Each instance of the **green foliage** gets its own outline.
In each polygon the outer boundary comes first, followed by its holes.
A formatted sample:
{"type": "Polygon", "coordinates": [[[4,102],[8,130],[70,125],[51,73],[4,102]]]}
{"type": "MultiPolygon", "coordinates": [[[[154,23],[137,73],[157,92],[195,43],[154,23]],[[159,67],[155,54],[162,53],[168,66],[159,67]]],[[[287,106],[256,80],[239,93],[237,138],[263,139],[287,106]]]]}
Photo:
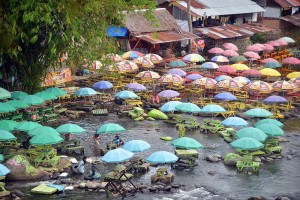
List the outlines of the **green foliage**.
{"type": "Polygon", "coordinates": [[[15,160],[16,163],[25,165],[26,174],[31,175],[37,174],[38,172],[38,170],[31,165],[26,156],[21,155],[17,155],[15,156],[11,159],[15,160]]]}
{"type": "Polygon", "coordinates": [[[266,41],[266,33],[256,33],[251,37],[251,41],[254,43],[265,43],[266,41]]]}

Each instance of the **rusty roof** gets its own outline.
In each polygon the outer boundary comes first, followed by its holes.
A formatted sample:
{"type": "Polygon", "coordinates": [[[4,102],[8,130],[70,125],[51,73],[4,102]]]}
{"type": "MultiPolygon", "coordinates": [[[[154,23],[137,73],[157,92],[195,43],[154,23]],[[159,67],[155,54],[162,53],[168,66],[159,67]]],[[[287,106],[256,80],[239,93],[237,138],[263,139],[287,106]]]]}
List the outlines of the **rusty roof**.
{"type": "Polygon", "coordinates": [[[296,14],[298,15],[292,15],[281,17],[282,20],[289,22],[299,27],[300,27],[300,14],[296,14]]]}
{"type": "Polygon", "coordinates": [[[298,0],[273,0],[281,6],[284,7],[295,7],[300,6],[300,1],[298,0]]]}
{"type": "Polygon", "coordinates": [[[179,41],[196,38],[200,38],[198,36],[192,33],[183,31],[182,34],[172,31],[166,31],[162,32],[157,32],[147,33],[134,36],[136,37],[143,40],[153,44],[163,43],[179,41]]]}

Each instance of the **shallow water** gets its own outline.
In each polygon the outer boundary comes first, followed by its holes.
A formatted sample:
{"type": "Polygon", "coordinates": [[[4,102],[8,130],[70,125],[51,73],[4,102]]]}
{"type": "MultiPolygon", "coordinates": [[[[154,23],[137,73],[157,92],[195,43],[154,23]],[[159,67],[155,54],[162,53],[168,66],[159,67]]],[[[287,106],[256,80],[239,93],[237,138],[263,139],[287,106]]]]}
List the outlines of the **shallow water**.
{"type": "MultiPolygon", "coordinates": [[[[268,163],[264,162],[260,169],[259,175],[237,174],[235,168],[225,166],[222,162],[216,163],[210,163],[204,160],[207,155],[218,153],[224,157],[227,153],[235,151],[225,141],[216,134],[200,133],[199,130],[191,131],[186,131],[186,136],[194,138],[201,142],[206,148],[199,150],[199,154],[198,165],[192,170],[171,170],[175,175],[175,182],[186,186],[182,189],[173,194],[158,193],[154,194],[144,194],[138,193],[133,197],[129,197],[125,199],[162,199],[166,200],[173,199],[206,199],[210,200],[217,199],[246,199],[252,196],[262,196],[271,199],[278,196],[288,196],[294,199],[300,199],[300,192],[299,188],[300,182],[299,166],[300,134],[300,127],[299,120],[286,120],[284,129],[286,132],[285,137],[291,142],[282,143],[283,150],[282,154],[286,156],[294,152],[293,158],[290,160],[284,159],[272,161],[268,163]],[[214,177],[208,174],[209,171],[216,171],[214,177]]],[[[86,147],[85,150],[87,156],[93,156],[92,152],[88,145],[93,135],[99,126],[106,122],[115,122],[125,127],[128,131],[119,135],[125,142],[134,139],[139,139],[144,140],[151,144],[151,150],[138,154],[146,157],[156,150],[165,150],[174,152],[174,147],[171,146],[170,142],[166,142],[159,139],[162,136],[170,136],[174,138],[178,137],[178,132],[174,126],[168,125],[161,121],[135,121],[126,117],[120,118],[114,114],[107,117],[100,117],[88,116],[78,121],[69,121],[76,123],[86,129],[86,133],[78,136],[86,147]]],[[[59,199],[63,198],[74,199],[82,199],[82,197],[93,199],[106,199],[104,195],[99,195],[99,193],[91,193],[80,190],[71,191],[67,191],[63,194],[47,196],[33,195],[28,191],[34,186],[27,184],[22,184],[18,183],[8,186],[8,189],[18,188],[24,191],[29,195],[27,199],[59,199]]],[[[157,169],[151,166],[150,172],[142,176],[133,178],[134,183],[141,183],[150,184],[150,177],[157,169]]],[[[101,169],[102,174],[111,170],[104,163],[97,167],[101,169]]],[[[102,138],[103,148],[106,141],[112,139],[114,135],[104,135],[102,138]]],[[[190,115],[186,117],[195,117],[200,123],[204,118],[190,115]]],[[[253,119],[250,123],[254,123],[253,119]]]]}

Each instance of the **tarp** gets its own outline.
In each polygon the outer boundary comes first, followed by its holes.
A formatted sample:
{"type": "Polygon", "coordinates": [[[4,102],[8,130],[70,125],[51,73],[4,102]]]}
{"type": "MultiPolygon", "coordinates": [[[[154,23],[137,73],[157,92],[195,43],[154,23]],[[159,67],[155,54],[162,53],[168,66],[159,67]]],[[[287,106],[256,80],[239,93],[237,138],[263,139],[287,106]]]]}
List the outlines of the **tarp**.
{"type": "Polygon", "coordinates": [[[128,31],[128,29],[122,26],[121,27],[113,26],[109,26],[107,29],[107,35],[111,37],[122,37],[126,36],[126,35],[128,31]]]}
{"type": "Polygon", "coordinates": [[[69,68],[65,68],[61,70],[56,72],[48,72],[48,74],[47,74],[43,84],[41,85],[44,87],[52,86],[54,85],[61,84],[63,83],[72,81],[72,76],[71,69],[69,68]]]}

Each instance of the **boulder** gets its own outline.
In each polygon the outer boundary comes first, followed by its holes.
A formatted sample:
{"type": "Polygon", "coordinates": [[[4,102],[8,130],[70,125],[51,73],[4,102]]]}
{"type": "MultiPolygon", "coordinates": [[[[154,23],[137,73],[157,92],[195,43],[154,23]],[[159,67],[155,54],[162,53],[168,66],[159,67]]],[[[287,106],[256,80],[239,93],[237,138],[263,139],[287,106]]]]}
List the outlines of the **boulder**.
{"type": "Polygon", "coordinates": [[[209,171],[208,174],[212,176],[213,176],[218,172],[214,171],[209,171]]]}
{"type": "Polygon", "coordinates": [[[79,188],[85,188],[86,187],[86,183],[84,182],[82,182],[79,184],[79,188]]]}
{"type": "Polygon", "coordinates": [[[216,157],[213,156],[215,155],[208,155],[206,158],[207,161],[214,162],[220,162],[218,161],[222,160],[216,157]]]}
{"type": "Polygon", "coordinates": [[[93,181],[87,181],[86,186],[88,189],[95,189],[100,188],[100,183],[93,181]]]}
{"type": "Polygon", "coordinates": [[[261,162],[261,159],[258,157],[254,157],[253,161],[257,162],[261,162]]]}
{"type": "Polygon", "coordinates": [[[148,116],[153,118],[156,119],[160,119],[164,120],[168,119],[168,116],[162,112],[158,110],[154,109],[152,110],[148,113],[148,116]]]}
{"type": "Polygon", "coordinates": [[[226,155],[224,159],[224,164],[228,166],[235,166],[238,160],[241,159],[241,156],[237,154],[231,153],[230,153],[226,155]]]}
{"type": "Polygon", "coordinates": [[[288,155],[287,158],[289,160],[290,160],[294,157],[292,155],[288,155]]]}

